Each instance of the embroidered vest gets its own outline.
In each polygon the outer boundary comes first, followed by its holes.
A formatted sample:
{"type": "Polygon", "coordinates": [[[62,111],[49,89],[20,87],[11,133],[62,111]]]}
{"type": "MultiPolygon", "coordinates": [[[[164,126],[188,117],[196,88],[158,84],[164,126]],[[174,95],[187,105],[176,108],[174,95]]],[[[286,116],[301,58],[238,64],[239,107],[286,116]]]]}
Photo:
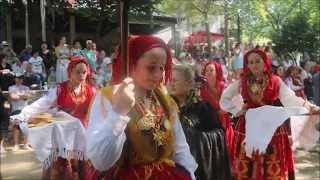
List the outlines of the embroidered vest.
{"type": "MultiPolygon", "coordinates": [[[[153,133],[149,131],[143,131],[138,128],[138,121],[131,118],[129,122],[125,131],[126,133],[127,139],[120,157],[116,164],[118,166],[137,166],[135,165],[143,166],[147,166],[159,162],[164,162],[169,165],[174,166],[174,162],[168,158],[175,154],[175,145],[173,131],[173,117],[172,106],[175,106],[178,112],[179,108],[171,97],[164,94],[160,89],[156,89],[155,94],[161,105],[168,113],[168,119],[171,125],[169,129],[164,131],[162,138],[163,145],[160,146],[161,151],[156,150],[158,147],[153,133]]],[[[106,97],[112,105],[112,87],[109,86],[102,89],[101,90],[100,102],[101,112],[106,120],[107,118],[107,112],[103,101],[106,97]]]]}

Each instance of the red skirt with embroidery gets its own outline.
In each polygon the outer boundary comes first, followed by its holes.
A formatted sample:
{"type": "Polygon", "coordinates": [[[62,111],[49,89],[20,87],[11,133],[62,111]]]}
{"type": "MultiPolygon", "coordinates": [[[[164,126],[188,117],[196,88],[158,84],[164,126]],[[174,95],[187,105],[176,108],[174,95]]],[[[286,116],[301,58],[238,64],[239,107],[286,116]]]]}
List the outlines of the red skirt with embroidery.
{"type": "Polygon", "coordinates": [[[94,170],[94,168],[90,161],[83,161],[71,159],[66,159],[59,157],[58,157],[57,161],[53,162],[51,166],[47,169],[43,169],[42,178],[42,179],[49,180],[87,180],[92,174],[94,170]]]}
{"type": "Polygon", "coordinates": [[[233,142],[234,134],[233,127],[232,129],[231,121],[230,117],[228,113],[224,114],[220,114],[219,112],[219,118],[226,132],[226,141],[229,153],[230,154],[233,142]]]}
{"type": "Polygon", "coordinates": [[[252,158],[248,158],[246,155],[245,150],[243,145],[241,145],[245,137],[245,117],[241,116],[236,126],[235,131],[234,142],[232,147],[231,158],[232,167],[235,179],[240,180],[260,180],[264,179],[281,180],[287,180],[285,179],[294,180],[294,161],[287,130],[284,124],[277,129],[270,142],[265,153],[261,155],[254,153],[252,154],[252,158]]]}
{"type": "Polygon", "coordinates": [[[153,168],[152,172],[142,167],[138,166],[125,168],[121,168],[119,169],[115,166],[101,174],[101,172],[97,171],[94,172],[92,176],[89,180],[122,180],[138,180],[142,179],[153,180],[191,180],[191,177],[189,172],[183,167],[177,164],[176,164],[174,168],[173,166],[169,166],[165,163],[160,163],[162,164],[153,168]],[[150,173],[151,174],[146,174],[146,172],[150,173]]]}

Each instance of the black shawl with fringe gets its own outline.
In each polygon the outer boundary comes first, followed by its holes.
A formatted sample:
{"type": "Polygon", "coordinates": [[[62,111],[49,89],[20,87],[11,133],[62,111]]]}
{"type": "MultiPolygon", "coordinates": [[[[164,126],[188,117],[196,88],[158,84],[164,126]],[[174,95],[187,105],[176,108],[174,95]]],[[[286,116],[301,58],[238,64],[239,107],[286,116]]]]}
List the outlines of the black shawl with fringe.
{"type": "MultiPolygon", "coordinates": [[[[195,174],[198,180],[231,180],[233,179],[229,157],[226,142],[225,131],[220,121],[217,113],[208,101],[202,100],[196,95],[194,91],[191,91],[188,97],[186,105],[179,107],[180,109],[179,118],[181,122],[184,132],[192,154],[195,158],[199,166],[195,174]]],[[[175,101],[179,104],[176,98],[172,96],[175,101]]]]}

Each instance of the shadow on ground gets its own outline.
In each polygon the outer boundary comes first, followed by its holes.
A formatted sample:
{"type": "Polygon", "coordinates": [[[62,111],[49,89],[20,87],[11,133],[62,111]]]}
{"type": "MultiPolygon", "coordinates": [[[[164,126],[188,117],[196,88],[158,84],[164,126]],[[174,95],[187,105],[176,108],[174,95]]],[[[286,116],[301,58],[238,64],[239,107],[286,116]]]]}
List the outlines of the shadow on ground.
{"type": "MultiPolygon", "coordinates": [[[[42,165],[36,159],[33,152],[21,150],[13,154],[10,149],[6,149],[8,150],[8,154],[3,156],[1,154],[1,179],[7,179],[36,180],[40,180],[42,172],[42,165]]],[[[320,176],[320,170],[319,172],[320,167],[319,163],[320,159],[319,152],[320,154],[320,142],[318,142],[317,146],[312,150],[308,152],[300,150],[294,151],[296,174],[296,180],[318,180],[320,176]]]]}
{"type": "Polygon", "coordinates": [[[295,151],[294,154],[295,163],[296,175],[296,179],[299,180],[318,180],[320,176],[320,142],[318,142],[316,147],[315,147],[311,150],[308,152],[300,150],[295,151]]]}

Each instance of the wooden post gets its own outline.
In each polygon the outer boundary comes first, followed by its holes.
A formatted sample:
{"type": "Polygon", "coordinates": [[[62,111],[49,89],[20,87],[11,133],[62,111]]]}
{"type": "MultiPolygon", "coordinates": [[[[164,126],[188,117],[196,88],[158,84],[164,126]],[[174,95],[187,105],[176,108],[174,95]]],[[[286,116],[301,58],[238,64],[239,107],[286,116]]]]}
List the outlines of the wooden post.
{"type": "Polygon", "coordinates": [[[123,71],[122,77],[126,77],[129,75],[128,56],[128,42],[129,30],[128,25],[129,27],[128,20],[129,1],[130,0],[121,0],[120,3],[120,10],[121,34],[121,46],[122,64],[123,71]]]}
{"type": "Polygon", "coordinates": [[[10,11],[6,16],[6,28],[7,32],[6,33],[7,36],[6,37],[7,42],[10,44],[10,48],[14,49],[13,48],[12,33],[12,15],[10,11]]]}
{"type": "Polygon", "coordinates": [[[73,42],[75,39],[75,16],[74,15],[70,15],[70,46],[72,47],[73,42]]]}
{"type": "Polygon", "coordinates": [[[229,17],[228,6],[228,2],[225,0],[225,5],[224,10],[225,10],[224,14],[225,12],[224,22],[225,26],[224,27],[225,33],[224,31],[225,35],[225,56],[228,61],[228,70],[231,70],[232,68],[231,57],[230,59],[229,52],[229,17]]]}
{"type": "Polygon", "coordinates": [[[176,30],[175,25],[174,23],[171,27],[172,33],[173,48],[173,49],[175,52],[174,56],[175,54],[175,57],[179,57],[177,55],[177,51],[176,36],[176,30]]]}
{"type": "Polygon", "coordinates": [[[26,44],[30,44],[29,29],[29,20],[28,16],[29,18],[28,7],[28,0],[26,0],[25,9],[25,30],[26,44]]]}
{"type": "Polygon", "coordinates": [[[41,19],[42,35],[42,41],[46,41],[46,17],[45,4],[45,0],[40,0],[40,5],[41,19]]]}

